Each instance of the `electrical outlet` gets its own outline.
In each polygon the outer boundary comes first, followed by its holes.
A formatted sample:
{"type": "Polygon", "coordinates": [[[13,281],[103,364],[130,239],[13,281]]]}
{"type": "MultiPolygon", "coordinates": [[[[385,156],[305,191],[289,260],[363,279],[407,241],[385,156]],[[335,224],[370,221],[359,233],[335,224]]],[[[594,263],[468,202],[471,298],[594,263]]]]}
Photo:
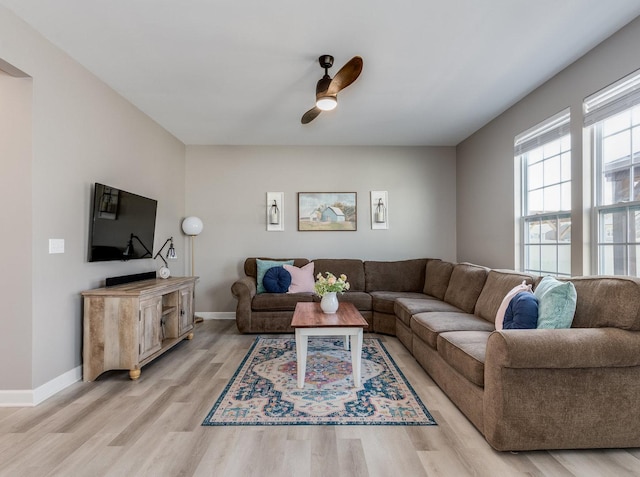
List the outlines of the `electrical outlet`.
{"type": "Polygon", "coordinates": [[[52,254],[59,254],[64,253],[65,243],[64,239],[49,239],[49,253],[52,254]]]}

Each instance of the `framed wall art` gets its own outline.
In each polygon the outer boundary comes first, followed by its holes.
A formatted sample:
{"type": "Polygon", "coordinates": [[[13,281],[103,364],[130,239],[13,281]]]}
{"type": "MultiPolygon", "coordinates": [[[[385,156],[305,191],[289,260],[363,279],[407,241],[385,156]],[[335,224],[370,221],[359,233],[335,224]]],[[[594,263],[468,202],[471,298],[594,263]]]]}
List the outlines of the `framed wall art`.
{"type": "Polygon", "coordinates": [[[357,231],[357,192],[298,192],[298,231],[357,231]]]}

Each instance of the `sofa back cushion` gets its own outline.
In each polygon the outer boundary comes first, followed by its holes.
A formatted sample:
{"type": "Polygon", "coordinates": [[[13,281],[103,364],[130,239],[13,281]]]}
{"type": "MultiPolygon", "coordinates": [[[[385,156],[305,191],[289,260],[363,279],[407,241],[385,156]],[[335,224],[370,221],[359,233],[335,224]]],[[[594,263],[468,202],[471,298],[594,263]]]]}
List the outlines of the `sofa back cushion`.
{"type": "Polygon", "coordinates": [[[447,289],[454,266],[453,263],[435,259],[427,261],[425,279],[423,293],[434,297],[443,300],[447,289]]]}
{"type": "Polygon", "coordinates": [[[350,291],[365,291],[365,278],[363,261],[358,259],[315,259],[315,274],[320,273],[324,275],[329,271],[337,277],[342,274],[345,274],[350,285],[350,291]]]}
{"type": "Polygon", "coordinates": [[[278,261],[280,262],[289,260],[293,260],[296,267],[301,267],[309,263],[309,260],[305,258],[278,258],[256,257],[250,257],[245,260],[244,265],[244,269],[245,275],[250,277],[257,278],[257,264],[256,259],[266,260],[271,261],[278,261]]]}
{"type": "Polygon", "coordinates": [[[622,329],[640,331],[640,279],[631,277],[595,276],[585,276],[568,278],[574,285],[577,293],[577,302],[572,327],[577,328],[613,327],[622,329]]]}
{"type": "Polygon", "coordinates": [[[503,300],[509,291],[524,281],[528,284],[534,284],[534,277],[530,275],[510,270],[500,270],[496,269],[489,271],[487,278],[476,304],[475,313],[478,316],[488,321],[495,323],[496,314],[503,300]]]}
{"type": "Polygon", "coordinates": [[[365,291],[369,292],[376,291],[405,292],[422,292],[425,281],[425,270],[428,259],[412,259],[401,261],[364,261],[365,281],[365,291]]]}
{"type": "Polygon", "coordinates": [[[468,263],[459,263],[454,266],[444,299],[448,303],[455,306],[468,313],[473,313],[476,303],[485,283],[489,270],[488,268],[468,263]]]}

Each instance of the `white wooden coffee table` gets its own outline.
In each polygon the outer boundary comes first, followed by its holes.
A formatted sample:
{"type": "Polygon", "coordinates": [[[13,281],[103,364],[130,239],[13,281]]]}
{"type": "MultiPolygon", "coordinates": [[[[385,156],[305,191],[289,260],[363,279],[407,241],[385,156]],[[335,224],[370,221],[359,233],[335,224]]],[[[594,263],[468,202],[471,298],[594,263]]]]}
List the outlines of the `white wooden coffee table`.
{"type": "Polygon", "coordinates": [[[349,349],[350,342],[354,387],[359,387],[361,383],[361,357],[362,351],[363,329],[369,325],[353,304],[341,302],[336,314],[326,314],[322,312],[319,302],[303,302],[296,305],[291,325],[295,329],[297,364],[297,388],[304,388],[308,342],[308,336],[345,336],[345,349],[349,349]]]}

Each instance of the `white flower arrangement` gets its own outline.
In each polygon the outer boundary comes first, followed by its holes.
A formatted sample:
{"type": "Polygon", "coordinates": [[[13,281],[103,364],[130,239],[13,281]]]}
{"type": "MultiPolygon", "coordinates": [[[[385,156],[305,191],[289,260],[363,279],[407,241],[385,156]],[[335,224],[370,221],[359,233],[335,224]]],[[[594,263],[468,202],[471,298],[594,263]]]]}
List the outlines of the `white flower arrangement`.
{"type": "Polygon", "coordinates": [[[330,292],[345,293],[343,292],[350,289],[350,285],[347,281],[347,275],[341,274],[337,279],[331,272],[326,272],[326,277],[320,273],[316,276],[317,280],[314,285],[315,293],[321,297],[330,292]]]}

